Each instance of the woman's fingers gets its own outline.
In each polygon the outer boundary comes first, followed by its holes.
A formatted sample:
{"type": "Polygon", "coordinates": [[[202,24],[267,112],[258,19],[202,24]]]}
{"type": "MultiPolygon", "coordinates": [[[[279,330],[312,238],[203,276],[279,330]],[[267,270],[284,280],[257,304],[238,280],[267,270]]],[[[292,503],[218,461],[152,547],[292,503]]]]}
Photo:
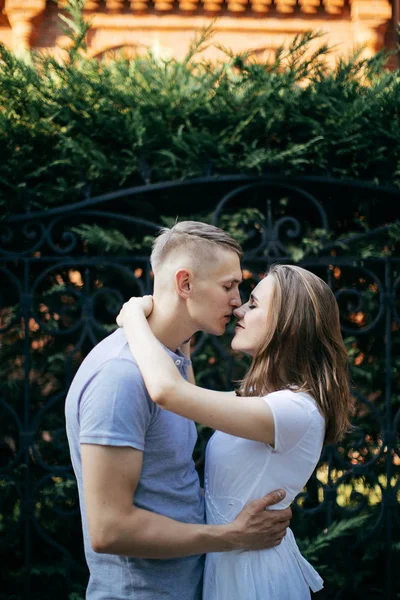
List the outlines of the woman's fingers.
{"type": "Polygon", "coordinates": [[[130,298],[128,302],[124,303],[116,319],[116,321],[119,327],[123,327],[126,322],[131,319],[134,319],[138,313],[144,313],[145,316],[148,317],[152,311],[153,307],[153,297],[150,295],[146,295],[142,297],[134,297],[130,298]]]}

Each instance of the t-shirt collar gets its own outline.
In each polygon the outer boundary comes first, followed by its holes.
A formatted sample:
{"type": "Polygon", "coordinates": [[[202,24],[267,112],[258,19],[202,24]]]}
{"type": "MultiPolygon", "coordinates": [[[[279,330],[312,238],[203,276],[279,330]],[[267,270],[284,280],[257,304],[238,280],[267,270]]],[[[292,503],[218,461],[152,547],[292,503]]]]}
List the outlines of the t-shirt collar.
{"type": "Polygon", "coordinates": [[[186,369],[192,364],[190,359],[185,356],[181,351],[180,349],[175,350],[174,352],[172,351],[163,344],[160,342],[161,344],[171,357],[174,361],[177,367],[183,366],[186,369]]]}

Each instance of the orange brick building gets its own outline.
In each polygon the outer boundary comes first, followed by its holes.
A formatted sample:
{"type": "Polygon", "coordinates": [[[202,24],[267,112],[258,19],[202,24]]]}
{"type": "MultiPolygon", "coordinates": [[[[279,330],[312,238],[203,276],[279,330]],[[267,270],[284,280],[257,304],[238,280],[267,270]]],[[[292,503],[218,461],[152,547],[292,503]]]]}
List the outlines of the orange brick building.
{"type": "MultiPolygon", "coordinates": [[[[280,45],[287,42],[296,34],[309,29],[320,29],[326,32],[326,41],[335,48],[332,54],[346,54],[356,46],[366,45],[366,55],[372,55],[384,46],[392,49],[396,43],[395,23],[399,20],[399,0],[85,0],[85,15],[93,21],[87,45],[92,56],[101,56],[112,50],[122,49],[129,54],[140,52],[145,47],[150,47],[162,56],[183,57],[194,36],[194,30],[202,28],[217,17],[214,26],[215,33],[214,42],[237,51],[253,49],[260,58],[266,58],[280,45]]],[[[63,0],[58,0],[58,6],[51,0],[0,0],[0,42],[12,48],[19,54],[32,48],[47,49],[58,53],[57,47],[66,45],[59,27],[58,15],[63,5],[63,0]]],[[[214,60],[222,53],[212,44],[203,55],[214,60]]]]}

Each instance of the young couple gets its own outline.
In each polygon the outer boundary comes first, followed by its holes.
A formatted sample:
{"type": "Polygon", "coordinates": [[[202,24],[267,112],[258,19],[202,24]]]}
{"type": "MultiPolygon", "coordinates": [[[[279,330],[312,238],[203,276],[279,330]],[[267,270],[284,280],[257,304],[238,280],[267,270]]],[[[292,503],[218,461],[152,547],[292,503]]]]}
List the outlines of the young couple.
{"type": "Polygon", "coordinates": [[[274,266],[254,290],[247,303],[242,306],[238,288],[241,281],[241,247],[223,230],[199,222],[182,222],[160,232],[153,245],[151,260],[154,277],[154,295],[129,300],[116,319],[121,328],[97,345],[84,360],[73,381],[66,402],[66,418],[71,457],[78,484],[86,556],[90,572],[87,600],[305,600],[322,587],[321,577],[301,555],[289,526],[291,515],[290,504],[304,486],[318,462],[323,444],[338,441],[347,429],[350,403],[347,357],[340,330],[338,308],[332,291],[320,278],[296,266],[274,266]],[[195,386],[187,342],[197,330],[220,336],[233,316],[238,319],[231,348],[250,354],[253,363],[235,393],[216,392],[195,386]],[[204,499],[192,458],[197,435],[193,420],[217,430],[207,446],[204,499]]]}

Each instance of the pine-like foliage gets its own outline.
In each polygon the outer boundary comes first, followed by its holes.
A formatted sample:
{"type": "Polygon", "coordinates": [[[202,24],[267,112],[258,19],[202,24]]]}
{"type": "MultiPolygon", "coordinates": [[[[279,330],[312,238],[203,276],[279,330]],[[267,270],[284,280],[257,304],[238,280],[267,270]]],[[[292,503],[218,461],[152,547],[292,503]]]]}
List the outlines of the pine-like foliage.
{"type": "Polygon", "coordinates": [[[309,46],[320,34],[310,32],[295,38],[287,48],[279,48],[273,63],[258,63],[250,52],[237,56],[226,50],[226,62],[213,65],[201,58],[201,50],[212,41],[212,31],[205,30],[193,44],[184,60],[160,58],[149,52],[130,60],[116,54],[113,60],[96,61],[85,54],[85,38],[89,26],[81,16],[82,0],[69,0],[62,24],[71,41],[63,61],[37,52],[29,62],[17,58],[4,47],[0,47],[0,143],[3,151],[0,169],[0,201],[7,212],[21,211],[28,196],[32,207],[47,207],[76,200],[89,189],[93,194],[145,182],[192,177],[206,172],[229,173],[329,174],[339,177],[362,178],[382,183],[400,184],[400,74],[384,70],[385,54],[364,60],[358,53],[338,61],[335,69],[326,68],[324,59],[329,50],[323,42],[315,52],[309,46]]]}

